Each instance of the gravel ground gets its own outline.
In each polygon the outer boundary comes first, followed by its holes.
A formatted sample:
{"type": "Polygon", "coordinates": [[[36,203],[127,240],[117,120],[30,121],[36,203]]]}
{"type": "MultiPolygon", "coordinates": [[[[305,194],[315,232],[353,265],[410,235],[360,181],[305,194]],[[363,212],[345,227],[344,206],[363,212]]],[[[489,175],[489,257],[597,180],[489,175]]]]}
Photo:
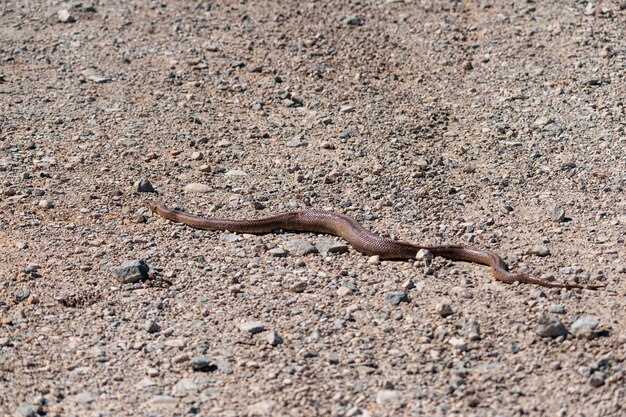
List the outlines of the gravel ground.
{"type": "Polygon", "coordinates": [[[625,414],[626,304],[626,132],[626,2],[443,1],[275,2],[121,1],[64,3],[4,0],[0,12],[0,415],[37,416],[197,415],[210,416],[604,416],[625,414]],[[141,202],[156,195],[166,203],[192,213],[245,219],[309,206],[349,214],[382,235],[422,243],[464,243],[494,250],[504,256],[513,269],[546,279],[606,285],[601,291],[557,290],[495,282],[486,267],[449,261],[377,262],[322,234],[273,234],[258,236],[198,231],[150,215],[141,202]]]}

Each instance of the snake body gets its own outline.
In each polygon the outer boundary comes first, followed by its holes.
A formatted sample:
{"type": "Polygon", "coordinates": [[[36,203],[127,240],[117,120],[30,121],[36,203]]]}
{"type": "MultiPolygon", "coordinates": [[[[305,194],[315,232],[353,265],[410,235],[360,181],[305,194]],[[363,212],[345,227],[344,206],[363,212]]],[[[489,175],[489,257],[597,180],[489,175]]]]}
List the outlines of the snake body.
{"type": "Polygon", "coordinates": [[[258,234],[275,232],[281,230],[289,231],[321,233],[335,235],[345,239],[355,250],[368,255],[377,255],[382,259],[414,259],[421,248],[430,251],[433,255],[453,260],[469,262],[490,266],[495,280],[510,284],[516,282],[533,284],[545,287],[570,289],[577,288],[595,289],[596,287],[577,284],[550,282],[530,277],[525,274],[509,272],[507,264],[494,252],[462,245],[444,245],[428,246],[393,240],[381,237],[367,230],[359,223],[349,216],[329,211],[311,210],[294,211],[263,218],[250,220],[238,220],[202,217],[171,209],[159,201],[149,200],[144,203],[151,211],[169,220],[182,223],[197,229],[210,230],[226,230],[234,232],[258,234]]]}

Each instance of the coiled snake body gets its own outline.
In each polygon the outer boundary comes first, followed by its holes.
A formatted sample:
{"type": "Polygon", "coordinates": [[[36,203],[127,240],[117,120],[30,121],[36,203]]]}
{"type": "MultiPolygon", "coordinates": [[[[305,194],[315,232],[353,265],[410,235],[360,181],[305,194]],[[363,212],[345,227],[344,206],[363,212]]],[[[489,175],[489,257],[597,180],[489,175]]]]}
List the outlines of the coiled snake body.
{"type": "Polygon", "coordinates": [[[598,287],[575,284],[550,282],[530,277],[524,274],[509,273],[507,264],[495,252],[461,245],[448,245],[426,246],[384,238],[368,231],[359,223],[349,216],[328,211],[312,210],[305,210],[290,212],[253,220],[238,220],[201,217],[170,209],[160,201],[149,200],[144,203],[153,212],[167,219],[185,224],[196,229],[211,230],[225,230],[236,232],[257,234],[274,232],[279,230],[322,233],[340,236],[359,252],[369,255],[377,255],[382,259],[414,259],[418,251],[422,249],[428,250],[434,255],[453,260],[470,262],[490,266],[495,279],[510,284],[517,282],[539,285],[544,287],[569,289],[576,288],[594,289],[598,287]]]}

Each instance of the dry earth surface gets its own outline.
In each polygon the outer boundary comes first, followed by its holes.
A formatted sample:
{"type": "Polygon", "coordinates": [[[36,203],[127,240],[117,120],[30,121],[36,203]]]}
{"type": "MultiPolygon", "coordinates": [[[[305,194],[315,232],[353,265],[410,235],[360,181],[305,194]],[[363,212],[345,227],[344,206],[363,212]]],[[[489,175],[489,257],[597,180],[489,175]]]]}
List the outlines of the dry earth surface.
{"type": "Polygon", "coordinates": [[[3,0],[0,11],[0,414],[26,416],[200,415],[205,416],[605,416],[626,414],[626,245],[626,134],[625,129],[626,5],[620,1],[353,1],[102,1],[69,3],[3,0]],[[382,235],[423,243],[463,243],[491,249],[503,255],[512,268],[546,279],[606,285],[601,291],[557,290],[495,282],[486,267],[449,261],[377,262],[324,235],[283,233],[257,236],[195,230],[155,217],[143,207],[143,200],[156,197],[187,212],[245,219],[309,206],[349,214],[382,235]]]}

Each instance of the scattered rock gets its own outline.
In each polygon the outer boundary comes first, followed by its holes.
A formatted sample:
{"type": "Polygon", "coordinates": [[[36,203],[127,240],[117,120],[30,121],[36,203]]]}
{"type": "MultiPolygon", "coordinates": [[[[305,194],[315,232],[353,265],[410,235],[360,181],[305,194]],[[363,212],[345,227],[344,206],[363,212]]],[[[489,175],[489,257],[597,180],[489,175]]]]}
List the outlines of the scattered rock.
{"type": "Polygon", "coordinates": [[[551,254],[550,250],[545,246],[543,245],[535,245],[530,249],[529,253],[540,257],[545,257],[551,254]]]}
{"type": "Polygon", "coordinates": [[[420,249],[417,253],[415,257],[416,260],[421,261],[431,261],[434,257],[434,256],[429,250],[425,249],[420,249]]]}
{"type": "Polygon", "coordinates": [[[143,326],[143,329],[148,333],[152,333],[150,334],[156,333],[160,331],[160,327],[156,321],[152,320],[146,320],[143,326]]]}
{"type": "Polygon", "coordinates": [[[398,305],[402,302],[408,302],[408,298],[406,292],[402,291],[390,291],[385,294],[385,298],[384,299],[386,304],[394,305],[398,305]]]}
{"type": "Polygon", "coordinates": [[[190,392],[198,391],[198,385],[194,382],[193,378],[183,378],[178,381],[174,387],[175,392],[180,395],[185,395],[190,392]]]}
{"type": "Polygon", "coordinates": [[[191,193],[208,193],[212,191],[213,189],[212,187],[206,184],[198,183],[190,183],[186,185],[185,184],[184,191],[191,193]]]}
{"type": "Polygon", "coordinates": [[[550,218],[554,221],[558,223],[559,222],[563,222],[565,219],[565,211],[562,207],[557,205],[553,208],[550,218]]]}
{"type": "Polygon", "coordinates": [[[604,372],[600,371],[594,371],[590,377],[589,381],[592,386],[596,388],[601,386],[604,385],[606,379],[606,375],[604,372]]]}
{"type": "Polygon", "coordinates": [[[338,288],[336,292],[338,296],[343,297],[344,297],[353,293],[353,291],[352,289],[345,286],[342,286],[338,288]]]}
{"type": "Polygon", "coordinates": [[[273,257],[285,257],[287,256],[287,252],[282,248],[278,247],[277,248],[273,248],[267,251],[268,254],[273,257]]]}
{"type": "Polygon", "coordinates": [[[120,266],[112,268],[112,272],[116,275],[118,280],[124,284],[133,283],[148,279],[149,266],[142,260],[128,260],[123,262],[120,266]]]}
{"type": "Polygon", "coordinates": [[[248,321],[243,323],[242,322],[239,327],[241,331],[253,334],[256,334],[264,331],[266,326],[262,323],[253,321],[248,321]]]}
{"type": "Polygon", "coordinates": [[[339,111],[341,112],[339,113],[350,113],[355,111],[355,110],[354,106],[350,105],[344,105],[343,107],[342,105],[339,111]]]}
{"type": "Polygon", "coordinates": [[[277,402],[270,400],[262,400],[248,406],[246,415],[249,417],[270,417],[273,415],[272,412],[277,402]]]}
{"type": "Polygon", "coordinates": [[[46,209],[50,209],[54,207],[54,203],[52,201],[48,200],[40,200],[38,204],[39,207],[46,209]]]}
{"type": "Polygon", "coordinates": [[[150,181],[144,178],[143,178],[138,181],[135,184],[136,191],[142,193],[155,193],[156,191],[150,181]]]}
{"type": "Polygon", "coordinates": [[[472,341],[480,340],[481,336],[480,335],[480,325],[477,320],[470,319],[465,322],[459,333],[467,338],[472,341]]]}
{"type": "Polygon", "coordinates": [[[316,242],[315,247],[320,254],[325,257],[331,254],[337,254],[344,253],[348,252],[349,248],[347,244],[343,243],[331,238],[322,238],[316,242]]]}
{"type": "Polygon", "coordinates": [[[199,355],[190,359],[189,363],[191,367],[194,371],[205,372],[209,371],[213,368],[210,361],[209,356],[199,355]]]}
{"type": "Polygon", "coordinates": [[[317,252],[317,249],[309,242],[303,239],[293,238],[283,244],[283,248],[289,255],[294,256],[304,256],[308,254],[315,253],[317,252]]]}
{"type": "Polygon", "coordinates": [[[415,283],[410,279],[406,279],[402,284],[402,288],[405,290],[409,290],[415,288],[415,283]]]}
{"type": "Polygon", "coordinates": [[[233,169],[235,170],[230,170],[225,173],[225,176],[228,177],[240,177],[247,176],[247,174],[245,171],[238,169],[233,169]]]}
{"type": "Polygon", "coordinates": [[[27,299],[30,295],[31,294],[29,290],[28,289],[24,289],[22,290],[18,290],[14,293],[14,297],[17,302],[21,302],[27,299]]]}
{"type": "Polygon", "coordinates": [[[554,338],[567,335],[568,331],[562,322],[555,316],[551,314],[545,314],[540,317],[536,326],[535,327],[535,331],[539,336],[544,337],[549,337],[554,338]]]}
{"type": "Polygon", "coordinates": [[[447,317],[453,314],[454,313],[452,308],[449,304],[445,303],[440,303],[436,305],[436,311],[439,315],[443,317],[447,317]]]}
{"type": "Polygon", "coordinates": [[[76,21],[75,17],[71,15],[69,11],[66,9],[62,9],[57,12],[57,17],[59,22],[64,23],[71,23],[76,22],[76,21]]]}
{"type": "Polygon", "coordinates": [[[267,342],[272,346],[277,346],[283,343],[283,340],[281,336],[275,331],[269,331],[266,337],[267,342]]]}
{"type": "Polygon", "coordinates": [[[582,338],[589,339],[589,340],[594,338],[597,336],[596,329],[600,322],[599,317],[592,315],[582,315],[574,321],[570,327],[570,332],[577,337],[582,338]]]}
{"type": "Polygon", "coordinates": [[[378,391],[376,397],[376,401],[378,405],[385,406],[399,406],[402,402],[402,397],[400,392],[396,390],[390,390],[384,389],[378,391]]]}
{"type": "Polygon", "coordinates": [[[449,343],[453,348],[461,350],[465,350],[467,346],[466,341],[462,338],[452,337],[449,339],[449,343]]]}
{"type": "Polygon", "coordinates": [[[566,311],[564,306],[554,304],[556,305],[551,305],[548,309],[549,312],[555,314],[565,314],[566,311]]]}
{"type": "Polygon", "coordinates": [[[363,24],[363,22],[361,18],[357,16],[349,16],[344,19],[344,23],[347,25],[355,26],[359,26],[363,24]]]}
{"type": "Polygon", "coordinates": [[[37,408],[27,403],[22,403],[20,406],[15,409],[15,413],[14,414],[18,417],[36,417],[37,415],[37,408]]]}

